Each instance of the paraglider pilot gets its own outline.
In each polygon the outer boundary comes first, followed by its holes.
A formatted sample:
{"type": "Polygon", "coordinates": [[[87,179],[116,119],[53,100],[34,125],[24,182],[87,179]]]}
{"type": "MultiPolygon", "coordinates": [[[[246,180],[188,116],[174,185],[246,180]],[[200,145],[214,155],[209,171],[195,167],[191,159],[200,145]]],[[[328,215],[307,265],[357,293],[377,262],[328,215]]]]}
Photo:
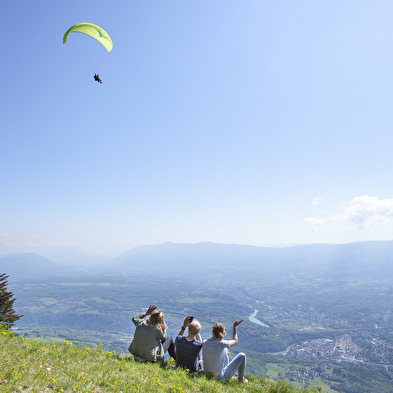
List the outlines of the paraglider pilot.
{"type": "Polygon", "coordinates": [[[99,78],[99,74],[94,74],[94,80],[102,84],[102,81],[100,77],[99,78]]]}

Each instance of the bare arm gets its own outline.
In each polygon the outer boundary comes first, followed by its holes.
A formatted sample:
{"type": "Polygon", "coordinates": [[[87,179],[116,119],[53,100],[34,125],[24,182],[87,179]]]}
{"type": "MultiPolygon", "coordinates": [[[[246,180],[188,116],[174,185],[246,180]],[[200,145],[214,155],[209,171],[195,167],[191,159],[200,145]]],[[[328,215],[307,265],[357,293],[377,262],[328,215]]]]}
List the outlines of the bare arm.
{"type": "Polygon", "coordinates": [[[179,336],[183,336],[183,335],[185,331],[185,330],[189,324],[190,322],[190,316],[187,316],[184,321],[182,327],[179,332],[178,335],[179,336]]]}
{"type": "Polygon", "coordinates": [[[233,325],[233,338],[234,339],[230,340],[230,348],[238,343],[238,338],[236,328],[238,326],[243,322],[243,319],[239,320],[236,320],[233,325]]]}
{"type": "Polygon", "coordinates": [[[133,317],[132,320],[135,326],[137,326],[142,323],[143,319],[144,318],[148,315],[151,315],[153,312],[157,307],[154,305],[150,305],[148,309],[145,313],[142,313],[138,315],[133,317]]]}

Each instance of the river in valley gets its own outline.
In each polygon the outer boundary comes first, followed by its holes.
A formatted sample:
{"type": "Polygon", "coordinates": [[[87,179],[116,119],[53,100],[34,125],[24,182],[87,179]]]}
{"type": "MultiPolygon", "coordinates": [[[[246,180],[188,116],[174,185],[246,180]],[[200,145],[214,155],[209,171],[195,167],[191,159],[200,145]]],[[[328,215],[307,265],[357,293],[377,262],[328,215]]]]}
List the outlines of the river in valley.
{"type": "Polygon", "coordinates": [[[253,313],[248,316],[250,322],[252,322],[265,327],[269,327],[269,326],[256,318],[256,316],[259,311],[260,310],[255,309],[253,313]]]}

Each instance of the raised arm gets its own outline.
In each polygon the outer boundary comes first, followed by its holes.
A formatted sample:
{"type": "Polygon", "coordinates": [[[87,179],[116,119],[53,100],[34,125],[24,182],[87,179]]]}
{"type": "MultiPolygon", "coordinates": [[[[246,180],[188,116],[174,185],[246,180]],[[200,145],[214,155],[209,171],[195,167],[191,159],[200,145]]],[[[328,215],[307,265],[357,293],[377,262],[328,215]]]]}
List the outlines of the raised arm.
{"type": "Polygon", "coordinates": [[[154,305],[150,305],[148,309],[144,314],[144,318],[145,317],[152,314],[156,309],[158,307],[154,305]]]}
{"type": "Polygon", "coordinates": [[[243,319],[239,320],[236,320],[233,325],[233,338],[234,339],[230,340],[230,348],[238,343],[238,338],[236,328],[238,326],[243,322],[243,319]]]}
{"type": "Polygon", "coordinates": [[[153,312],[157,307],[154,305],[150,305],[148,309],[145,313],[142,313],[138,315],[133,317],[132,320],[134,324],[136,326],[142,323],[143,319],[144,318],[148,315],[151,315],[153,312]]]}
{"type": "Polygon", "coordinates": [[[187,316],[184,321],[182,326],[178,334],[178,336],[183,336],[183,335],[185,331],[185,330],[191,321],[190,322],[190,317],[192,316],[187,316]]]}

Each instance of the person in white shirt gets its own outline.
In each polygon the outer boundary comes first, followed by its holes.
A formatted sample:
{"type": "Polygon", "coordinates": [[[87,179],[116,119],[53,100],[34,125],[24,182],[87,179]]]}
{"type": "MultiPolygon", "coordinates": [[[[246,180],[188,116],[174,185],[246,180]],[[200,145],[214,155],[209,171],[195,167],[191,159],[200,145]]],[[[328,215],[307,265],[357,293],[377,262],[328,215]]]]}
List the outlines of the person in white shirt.
{"type": "Polygon", "coordinates": [[[223,338],[226,334],[224,325],[220,323],[215,324],[212,329],[212,337],[203,342],[202,352],[203,356],[204,372],[208,378],[216,378],[218,381],[229,380],[238,372],[238,382],[245,383],[249,381],[244,377],[246,364],[246,355],[242,353],[237,354],[233,360],[229,363],[228,349],[238,343],[238,339],[236,329],[243,321],[243,320],[236,320],[233,325],[233,340],[223,340],[223,338]]]}

